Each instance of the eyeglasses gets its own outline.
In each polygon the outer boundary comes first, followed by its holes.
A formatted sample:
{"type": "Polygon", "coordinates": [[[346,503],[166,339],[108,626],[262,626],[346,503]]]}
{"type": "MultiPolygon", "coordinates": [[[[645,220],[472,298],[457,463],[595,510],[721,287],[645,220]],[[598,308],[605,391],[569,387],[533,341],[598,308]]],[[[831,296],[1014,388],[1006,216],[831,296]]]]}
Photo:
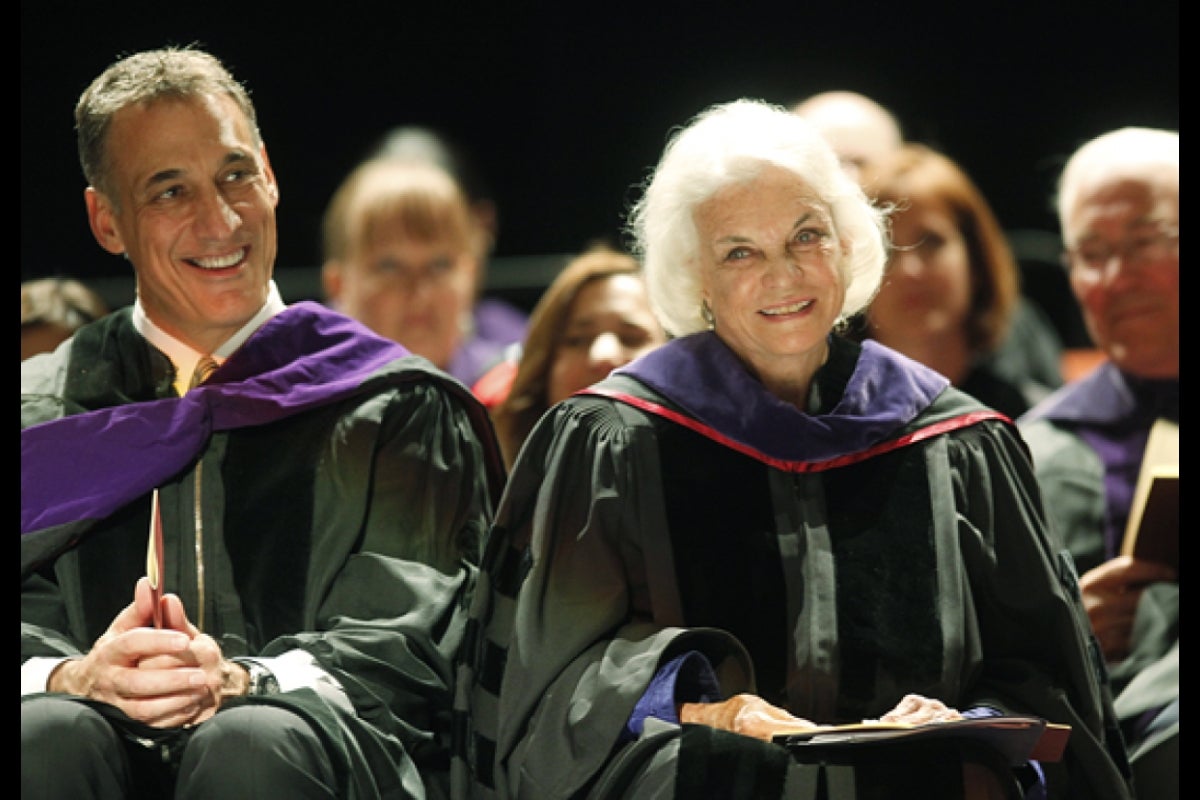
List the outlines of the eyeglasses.
{"type": "Polygon", "coordinates": [[[1155,232],[1134,237],[1115,246],[1099,241],[1090,240],[1066,251],[1063,255],[1063,262],[1067,267],[1076,266],[1090,270],[1100,271],[1108,265],[1114,256],[1120,256],[1123,263],[1134,264],[1144,264],[1159,260],[1175,254],[1179,239],[1179,228],[1165,228],[1155,232]]]}

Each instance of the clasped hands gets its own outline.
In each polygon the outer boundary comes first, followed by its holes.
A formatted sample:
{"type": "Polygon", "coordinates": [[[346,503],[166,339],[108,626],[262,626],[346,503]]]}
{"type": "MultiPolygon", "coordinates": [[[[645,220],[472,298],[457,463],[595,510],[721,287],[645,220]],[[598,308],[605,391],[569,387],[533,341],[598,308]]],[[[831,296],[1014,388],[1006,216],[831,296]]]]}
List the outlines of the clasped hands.
{"type": "Polygon", "coordinates": [[[226,697],[246,695],[250,677],[243,667],[224,658],[216,641],[196,628],[189,620],[179,597],[169,593],[162,597],[163,629],[153,628],[153,599],[148,579],[143,577],[136,584],[133,602],[120,612],[86,655],[64,662],[52,672],[47,689],[104,701],[120,708],[128,717],[159,728],[194,726],[212,716],[226,697]]]}
{"type": "MultiPolygon", "coordinates": [[[[702,724],[768,741],[776,734],[794,732],[807,728],[817,729],[831,727],[797,717],[753,694],[738,694],[724,701],[712,703],[683,703],[680,708],[680,722],[702,724]]],[[[869,722],[915,724],[962,719],[962,714],[938,700],[915,694],[908,694],[890,711],[877,720],[863,720],[869,722]]]]}

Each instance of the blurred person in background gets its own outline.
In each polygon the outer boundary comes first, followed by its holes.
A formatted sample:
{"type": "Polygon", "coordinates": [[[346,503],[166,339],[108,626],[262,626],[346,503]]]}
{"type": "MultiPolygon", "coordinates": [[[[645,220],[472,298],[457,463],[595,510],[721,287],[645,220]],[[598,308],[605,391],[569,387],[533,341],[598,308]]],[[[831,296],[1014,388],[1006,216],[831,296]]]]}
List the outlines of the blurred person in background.
{"type": "Polygon", "coordinates": [[[429,127],[417,125],[403,125],[388,131],[370,154],[374,157],[385,157],[424,161],[439,165],[457,180],[467,199],[474,219],[479,227],[479,257],[477,261],[475,300],[472,312],[472,329],[468,337],[508,345],[524,340],[528,325],[528,316],[522,308],[499,297],[487,294],[490,261],[500,232],[499,210],[488,182],[470,154],[457,142],[429,127]]]}
{"type": "Polygon", "coordinates": [[[1105,355],[1105,361],[1030,410],[1018,422],[1030,447],[1048,511],[1078,569],[1084,602],[1108,667],[1140,797],[1159,799],[1178,797],[1179,567],[1121,554],[1122,542],[1151,429],[1159,421],[1179,425],[1180,298],[1179,243],[1179,132],[1130,126],[1105,133],[1082,145],[1068,160],[1059,179],[1057,202],[1070,282],[1093,340],[1105,355]]]}
{"type": "Polygon", "coordinates": [[[51,351],[68,338],[82,325],[96,320],[108,313],[109,308],[100,294],[79,280],[63,277],[51,277],[21,282],[21,361],[38,353],[51,351]]]}
{"type": "Polygon", "coordinates": [[[526,436],[545,411],[578,390],[598,382],[615,369],[664,343],[667,337],[650,308],[639,263],[629,255],[601,245],[588,250],[571,260],[549,285],[531,314],[529,330],[520,357],[496,366],[473,391],[491,410],[505,460],[510,468],[526,436]]]}
{"type": "Polygon", "coordinates": [[[989,204],[965,171],[950,158],[924,145],[908,143],[882,157],[863,172],[874,200],[890,208],[891,246],[883,283],[861,319],[860,333],[924,363],[949,378],[952,384],[1014,420],[1051,389],[1028,377],[1020,384],[997,371],[992,358],[1009,332],[1019,296],[1020,270],[989,204]]]}
{"type": "MultiPolygon", "coordinates": [[[[894,113],[870,97],[848,90],[832,90],[811,95],[794,104],[791,109],[817,126],[832,144],[845,170],[861,184],[870,197],[874,191],[865,173],[876,167],[882,158],[898,149],[905,140],[900,122],[894,113]]],[[[1043,386],[1055,389],[1062,384],[1063,345],[1058,332],[1043,310],[1022,293],[1018,295],[1007,333],[988,358],[995,373],[1011,382],[1028,387],[1043,386]]],[[[1018,258],[1018,281],[1021,267],[1018,258]]]]}
{"type": "Polygon", "coordinates": [[[398,342],[470,386],[501,357],[509,342],[487,341],[473,336],[473,313],[483,232],[474,219],[464,192],[451,174],[432,162],[403,158],[380,157],[364,160],[344,179],[332,197],[323,219],[324,255],[322,283],[326,299],[333,308],[359,320],[377,333],[398,342]]]}
{"type": "Polygon", "coordinates": [[[898,148],[904,140],[901,126],[896,116],[889,110],[871,98],[856,92],[844,90],[832,90],[812,95],[796,103],[791,110],[816,126],[831,143],[844,170],[862,186],[864,178],[864,171],[875,166],[881,159],[898,148]]]}

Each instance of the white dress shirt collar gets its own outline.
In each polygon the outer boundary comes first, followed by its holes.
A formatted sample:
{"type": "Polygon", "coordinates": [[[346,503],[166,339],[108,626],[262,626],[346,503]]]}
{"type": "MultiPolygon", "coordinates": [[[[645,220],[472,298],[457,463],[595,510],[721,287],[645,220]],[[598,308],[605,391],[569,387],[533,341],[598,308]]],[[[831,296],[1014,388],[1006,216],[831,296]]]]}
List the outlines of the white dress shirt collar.
{"type": "MultiPolygon", "coordinates": [[[[139,299],[135,299],[132,314],[132,320],[136,330],[154,346],[168,356],[176,370],[175,387],[180,397],[185,393],[196,364],[203,355],[156,326],[147,316],[139,299]]],[[[273,279],[269,284],[268,298],[256,315],[211,354],[219,366],[265,322],[286,308],[273,279]]]]}

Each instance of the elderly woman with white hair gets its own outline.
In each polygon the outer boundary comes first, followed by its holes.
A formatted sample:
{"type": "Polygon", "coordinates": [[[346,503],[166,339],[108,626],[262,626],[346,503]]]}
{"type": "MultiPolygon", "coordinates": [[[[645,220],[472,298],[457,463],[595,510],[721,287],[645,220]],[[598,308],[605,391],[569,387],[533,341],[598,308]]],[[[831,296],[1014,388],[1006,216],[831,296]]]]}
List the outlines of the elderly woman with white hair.
{"type": "Polygon", "coordinates": [[[850,783],[860,797],[962,797],[965,786],[1016,798],[1026,789],[1075,798],[1129,798],[1120,740],[1111,740],[1112,703],[1091,654],[1092,641],[1071,569],[1052,551],[1026,448],[1011,423],[949,385],[948,379],[872,341],[856,344],[838,332],[877,292],[887,255],[886,218],[843,171],[821,134],[786,108],[742,99],[707,109],[673,137],[629,219],[656,312],[673,339],[550,409],[534,428],[514,466],[491,533],[472,610],[478,628],[463,648],[457,708],[465,721],[455,768],[456,786],[474,798],[661,797],[820,797],[850,783]],[[779,732],[875,719],[912,724],[998,714],[1035,715],[1073,728],[1066,754],[1058,762],[982,767],[951,744],[942,749],[862,748],[843,763],[808,763],[771,740],[779,732]]]}

